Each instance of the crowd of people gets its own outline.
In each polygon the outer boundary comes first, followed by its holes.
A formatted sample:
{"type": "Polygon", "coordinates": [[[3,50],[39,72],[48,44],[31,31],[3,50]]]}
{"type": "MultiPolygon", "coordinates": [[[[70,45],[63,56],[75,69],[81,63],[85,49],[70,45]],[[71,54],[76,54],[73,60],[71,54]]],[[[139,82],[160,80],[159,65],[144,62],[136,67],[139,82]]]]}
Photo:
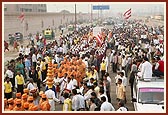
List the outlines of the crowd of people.
{"type": "Polygon", "coordinates": [[[63,111],[128,111],[128,109],[125,105],[127,102],[126,93],[126,89],[130,84],[131,92],[131,98],[133,98],[133,88],[134,80],[136,76],[145,80],[149,80],[153,77],[164,78],[164,46],[163,41],[164,35],[164,31],[162,27],[150,27],[146,25],[141,21],[137,20],[132,20],[123,22],[123,27],[114,26],[110,29],[103,29],[101,35],[102,44],[97,39],[93,34],[93,27],[88,26],[82,27],[77,31],[63,35],[48,43],[47,44],[45,38],[40,35],[36,42],[33,41],[32,46],[27,45],[25,49],[22,44],[18,50],[19,55],[16,59],[12,59],[9,63],[4,73],[4,111],[56,111],[56,106],[55,102],[62,104],[63,111]],[[111,97],[111,84],[114,82],[116,83],[116,94],[116,98],[118,102],[118,108],[114,108],[111,97]],[[109,71],[113,72],[117,76],[110,76],[109,71]],[[110,78],[115,77],[115,82],[110,78]],[[110,55],[106,53],[110,49],[110,55]]]}

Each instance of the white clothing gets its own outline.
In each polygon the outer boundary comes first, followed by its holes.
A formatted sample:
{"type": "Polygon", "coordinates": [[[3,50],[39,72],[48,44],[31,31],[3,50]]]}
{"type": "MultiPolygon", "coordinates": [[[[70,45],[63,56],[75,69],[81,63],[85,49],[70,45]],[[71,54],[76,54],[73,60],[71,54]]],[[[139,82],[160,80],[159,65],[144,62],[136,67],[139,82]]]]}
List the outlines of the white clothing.
{"type": "Polygon", "coordinates": [[[32,57],[32,62],[37,62],[37,59],[35,54],[33,54],[32,57]]]}
{"type": "Polygon", "coordinates": [[[58,78],[54,78],[54,83],[59,83],[60,78],[56,77],[58,78]]]}
{"type": "Polygon", "coordinates": [[[150,63],[147,61],[145,61],[142,65],[142,69],[141,74],[143,79],[144,77],[144,80],[151,80],[152,76],[152,67],[151,63],[150,63]]]}
{"type": "Polygon", "coordinates": [[[85,108],[85,100],[84,96],[83,96],[79,94],[77,95],[79,99],[79,108],[85,108]]]}
{"type": "Polygon", "coordinates": [[[81,89],[79,89],[81,94],[83,95],[83,93],[84,87],[83,86],[79,88],[81,89]]]}
{"type": "Polygon", "coordinates": [[[76,111],[79,109],[80,102],[79,97],[78,95],[74,95],[72,99],[72,108],[75,112],[76,111]]]}
{"type": "Polygon", "coordinates": [[[71,91],[73,88],[73,86],[71,82],[67,83],[66,82],[65,89],[67,89],[71,91]]]}
{"type": "Polygon", "coordinates": [[[107,102],[103,102],[100,108],[100,111],[115,111],[115,110],[111,103],[107,102]]]}
{"type": "Polygon", "coordinates": [[[19,53],[20,53],[24,54],[25,50],[24,48],[20,47],[19,49],[19,53]]]}
{"type": "Polygon", "coordinates": [[[121,107],[116,111],[128,111],[127,108],[123,107],[121,107]]]}
{"type": "Polygon", "coordinates": [[[66,81],[67,83],[67,78],[63,78],[65,77],[62,78],[58,81],[61,83],[60,88],[60,90],[64,90],[65,86],[66,81]]]}
{"type": "Polygon", "coordinates": [[[50,111],[55,111],[55,101],[59,102],[59,98],[58,100],[55,96],[55,92],[52,90],[50,89],[45,92],[45,93],[49,101],[50,107],[51,105],[50,111]]]}
{"type": "Polygon", "coordinates": [[[27,89],[30,91],[35,89],[35,85],[34,87],[33,83],[29,83],[27,86],[27,89]]]}
{"type": "Polygon", "coordinates": [[[101,97],[105,96],[104,97],[106,98],[106,102],[108,102],[108,98],[107,95],[103,94],[101,94],[99,98],[101,101],[101,97]]]}
{"type": "Polygon", "coordinates": [[[39,57],[42,58],[42,54],[37,53],[39,54],[37,54],[37,59],[39,59],[39,57]]]}
{"type": "Polygon", "coordinates": [[[30,48],[25,48],[25,55],[29,55],[30,51],[30,48]]]}
{"type": "Polygon", "coordinates": [[[13,78],[14,73],[10,70],[7,70],[5,74],[7,76],[10,78],[13,78]]]}
{"type": "Polygon", "coordinates": [[[67,44],[63,44],[63,53],[66,54],[67,52],[67,44]]]}
{"type": "Polygon", "coordinates": [[[121,79],[121,76],[119,75],[118,74],[115,78],[116,82],[114,83],[118,83],[118,79],[121,79]]]}
{"type": "Polygon", "coordinates": [[[107,79],[110,83],[111,85],[111,79],[108,75],[107,78],[107,79]]]}
{"type": "Polygon", "coordinates": [[[122,57],[122,67],[125,67],[126,66],[128,62],[126,58],[123,59],[122,57]]]}
{"type": "Polygon", "coordinates": [[[127,86],[127,79],[124,75],[122,78],[121,76],[123,86],[127,86]]]}
{"type": "Polygon", "coordinates": [[[75,86],[79,85],[78,84],[76,79],[71,79],[71,81],[70,81],[72,84],[72,89],[75,89],[75,86]]]}
{"type": "Polygon", "coordinates": [[[89,100],[91,97],[91,93],[93,92],[90,88],[85,94],[84,96],[85,100],[89,100]]]}
{"type": "Polygon", "coordinates": [[[104,59],[104,61],[106,64],[106,72],[108,72],[108,58],[107,55],[104,59]]]}

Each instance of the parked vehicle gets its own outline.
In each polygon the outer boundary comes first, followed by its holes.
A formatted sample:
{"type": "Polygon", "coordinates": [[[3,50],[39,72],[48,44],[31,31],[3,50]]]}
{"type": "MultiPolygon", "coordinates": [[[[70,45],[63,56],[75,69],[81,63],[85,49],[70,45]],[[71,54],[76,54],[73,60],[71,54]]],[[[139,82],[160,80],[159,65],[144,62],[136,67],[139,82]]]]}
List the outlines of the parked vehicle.
{"type": "Polygon", "coordinates": [[[134,104],[135,111],[146,112],[164,112],[164,99],[165,101],[164,96],[164,79],[152,78],[151,81],[145,81],[142,79],[136,79],[134,83],[133,93],[133,97],[134,97],[132,101],[133,101],[133,106],[134,104]]]}

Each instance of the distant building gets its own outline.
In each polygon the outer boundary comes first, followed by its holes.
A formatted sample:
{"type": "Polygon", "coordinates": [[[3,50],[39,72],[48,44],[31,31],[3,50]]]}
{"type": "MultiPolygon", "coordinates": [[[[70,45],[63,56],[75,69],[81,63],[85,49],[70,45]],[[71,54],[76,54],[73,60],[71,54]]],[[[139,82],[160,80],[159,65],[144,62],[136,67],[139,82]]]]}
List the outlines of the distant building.
{"type": "Polygon", "coordinates": [[[7,12],[47,12],[47,5],[45,4],[4,4],[4,11],[7,12]]]}

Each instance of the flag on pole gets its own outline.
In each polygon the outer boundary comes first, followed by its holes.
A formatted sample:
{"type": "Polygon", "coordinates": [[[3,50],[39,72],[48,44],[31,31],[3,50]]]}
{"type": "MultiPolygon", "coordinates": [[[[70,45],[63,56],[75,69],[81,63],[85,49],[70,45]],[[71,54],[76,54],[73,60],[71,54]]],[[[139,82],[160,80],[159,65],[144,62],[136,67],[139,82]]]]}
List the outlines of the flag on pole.
{"type": "Polygon", "coordinates": [[[22,23],[24,19],[24,15],[23,11],[19,17],[17,17],[21,20],[21,24],[22,23]]]}
{"type": "Polygon", "coordinates": [[[125,19],[129,19],[131,16],[131,8],[129,9],[123,14],[124,18],[125,19]]]}
{"type": "Polygon", "coordinates": [[[95,35],[97,42],[98,40],[99,44],[102,44],[101,38],[101,34],[99,32],[96,37],[95,35]]]}

